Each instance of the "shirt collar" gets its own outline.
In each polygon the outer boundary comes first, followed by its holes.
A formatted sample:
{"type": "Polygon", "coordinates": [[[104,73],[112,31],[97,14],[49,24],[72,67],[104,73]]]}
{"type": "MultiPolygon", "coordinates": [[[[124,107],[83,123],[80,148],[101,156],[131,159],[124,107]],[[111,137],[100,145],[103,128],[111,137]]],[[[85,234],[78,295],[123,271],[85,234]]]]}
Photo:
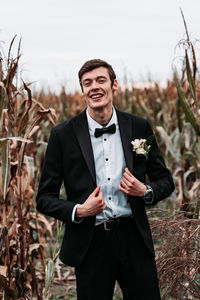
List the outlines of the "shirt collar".
{"type": "MultiPolygon", "coordinates": [[[[88,122],[89,129],[90,133],[94,134],[96,128],[102,128],[103,126],[97,122],[89,115],[88,108],[86,110],[86,114],[88,122]]],[[[115,108],[113,106],[113,108],[112,112],[113,110],[112,116],[109,122],[106,126],[107,127],[113,124],[118,125],[117,117],[115,108]]]]}

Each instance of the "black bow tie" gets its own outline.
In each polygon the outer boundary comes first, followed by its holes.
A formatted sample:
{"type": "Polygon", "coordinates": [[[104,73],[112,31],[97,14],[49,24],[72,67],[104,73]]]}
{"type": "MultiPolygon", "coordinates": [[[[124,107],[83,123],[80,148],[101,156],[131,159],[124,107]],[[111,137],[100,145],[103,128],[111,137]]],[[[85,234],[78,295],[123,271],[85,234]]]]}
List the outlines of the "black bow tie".
{"type": "Polygon", "coordinates": [[[110,125],[109,127],[97,128],[96,127],[95,132],[94,134],[96,138],[100,136],[105,133],[115,133],[116,131],[116,125],[114,124],[110,125]]]}

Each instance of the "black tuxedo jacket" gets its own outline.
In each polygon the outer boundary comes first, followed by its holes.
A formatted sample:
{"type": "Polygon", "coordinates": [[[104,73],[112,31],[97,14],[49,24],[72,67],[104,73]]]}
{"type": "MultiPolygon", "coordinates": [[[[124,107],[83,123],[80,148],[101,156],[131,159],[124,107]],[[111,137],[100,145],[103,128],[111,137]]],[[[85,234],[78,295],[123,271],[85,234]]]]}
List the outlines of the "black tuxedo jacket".
{"type": "MultiPolygon", "coordinates": [[[[60,253],[60,259],[66,264],[72,266],[76,266],[80,264],[86,254],[93,235],[95,223],[95,216],[84,218],[81,223],[76,223],[72,222],[72,213],[74,206],[78,203],[83,204],[88,197],[96,187],[96,180],[94,159],[85,110],[77,116],[58,125],[52,129],[47,149],[36,201],[37,201],[37,210],[42,213],[67,223],[60,253]],[[60,188],[63,181],[66,191],[67,199],[60,199],[59,194],[60,188]]],[[[137,138],[147,138],[153,134],[151,127],[146,119],[116,110],[122,143],[126,164],[131,173],[141,182],[145,182],[147,174],[154,193],[154,200],[153,205],[170,195],[174,188],[173,180],[169,171],[166,167],[159,150],[155,138],[152,144],[148,155],[148,159],[135,156],[130,142],[137,138]]],[[[144,247],[147,247],[154,256],[154,251],[150,229],[145,210],[145,204],[142,198],[138,197],[128,197],[137,227],[144,241],[144,247]]]]}

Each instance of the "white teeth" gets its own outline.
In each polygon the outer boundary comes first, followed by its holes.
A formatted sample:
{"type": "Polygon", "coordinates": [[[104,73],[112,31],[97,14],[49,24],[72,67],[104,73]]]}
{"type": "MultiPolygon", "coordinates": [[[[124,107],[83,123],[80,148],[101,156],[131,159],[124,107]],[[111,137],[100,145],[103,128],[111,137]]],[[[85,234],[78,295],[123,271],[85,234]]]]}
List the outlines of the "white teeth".
{"type": "Polygon", "coordinates": [[[92,95],[91,98],[98,98],[102,96],[101,94],[96,94],[98,95],[92,95]]]}

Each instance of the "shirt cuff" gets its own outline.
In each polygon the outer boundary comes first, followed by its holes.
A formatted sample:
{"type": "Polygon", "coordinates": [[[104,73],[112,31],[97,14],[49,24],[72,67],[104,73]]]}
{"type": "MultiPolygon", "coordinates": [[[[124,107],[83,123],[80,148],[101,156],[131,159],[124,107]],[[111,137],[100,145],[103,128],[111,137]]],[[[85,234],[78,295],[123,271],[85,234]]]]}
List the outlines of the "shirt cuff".
{"type": "Polygon", "coordinates": [[[72,213],[72,222],[77,223],[81,223],[83,219],[84,218],[80,218],[76,217],[76,210],[79,205],[80,207],[80,204],[78,204],[74,206],[72,213]]]}

